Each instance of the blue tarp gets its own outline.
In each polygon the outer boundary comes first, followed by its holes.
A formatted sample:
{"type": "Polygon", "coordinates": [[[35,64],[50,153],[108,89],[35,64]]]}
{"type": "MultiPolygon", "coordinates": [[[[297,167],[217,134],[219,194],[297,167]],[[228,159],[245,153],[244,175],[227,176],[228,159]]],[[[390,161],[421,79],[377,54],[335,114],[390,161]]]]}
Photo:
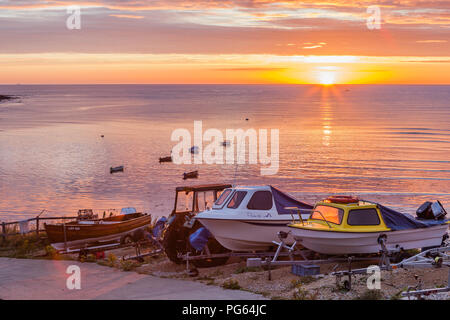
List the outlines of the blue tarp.
{"type": "Polygon", "coordinates": [[[292,214],[292,210],[286,210],[285,207],[297,207],[301,209],[306,209],[305,211],[301,210],[300,209],[301,213],[309,213],[309,210],[313,209],[313,206],[309,204],[301,202],[293,198],[279,190],[271,186],[270,185],[273,196],[275,202],[276,208],[279,214],[292,214]]]}
{"type": "Polygon", "coordinates": [[[379,209],[386,226],[393,230],[393,231],[410,229],[423,228],[446,223],[447,220],[422,220],[416,219],[410,215],[399,212],[392,209],[384,206],[377,203],[376,205],[379,209]]]}
{"type": "Polygon", "coordinates": [[[201,227],[189,236],[189,241],[191,245],[194,249],[201,252],[206,245],[208,241],[208,240],[212,235],[206,228],[202,227],[201,227]]]}
{"type": "Polygon", "coordinates": [[[167,221],[167,218],[163,216],[157,221],[152,231],[152,233],[155,238],[159,238],[159,235],[160,237],[162,231],[164,228],[167,221]]]}

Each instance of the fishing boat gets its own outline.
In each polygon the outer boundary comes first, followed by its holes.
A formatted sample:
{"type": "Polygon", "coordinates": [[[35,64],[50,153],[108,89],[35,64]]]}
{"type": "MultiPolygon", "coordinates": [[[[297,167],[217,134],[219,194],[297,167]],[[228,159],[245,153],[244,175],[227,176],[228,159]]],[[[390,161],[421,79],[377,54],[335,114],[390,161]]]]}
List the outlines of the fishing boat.
{"type": "MultiPolygon", "coordinates": [[[[268,250],[274,246],[273,241],[279,240],[277,234],[280,231],[289,232],[288,224],[292,222],[292,212],[285,207],[295,207],[300,209],[300,215],[306,219],[310,214],[313,206],[299,201],[271,186],[241,186],[232,188],[225,189],[217,200],[210,209],[199,213],[195,218],[209,230],[220,244],[229,250],[238,251],[257,251],[268,250]]],[[[285,243],[292,243],[294,240],[289,236],[285,243]]]]}
{"type": "Polygon", "coordinates": [[[140,229],[147,227],[151,222],[151,216],[143,213],[127,213],[101,219],[83,220],[75,220],[67,223],[59,224],[45,224],[45,229],[49,240],[51,244],[55,249],[60,250],[71,248],[80,248],[90,243],[99,242],[106,242],[120,239],[127,236],[140,229]]]}
{"type": "Polygon", "coordinates": [[[119,166],[115,167],[110,167],[110,172],[111,174],[117,172],[123,172],[124,170],[124,166],[119,166]]]}
{"type": "Polygon", "coordinates": [[[188,172],[184,173],[183,176],[183,180],[189,179],[198,178],[198,170],[190,172],[188,172]]]}
{"type": "Polygon", "coordinates": [[[410,215],[402,213],[373,202],[360,200],[354,197],[340,196],[329,198],[319,202],[315,206],[311,215],[307,220],[289,225],[290,230],[295,240],[304,247],[319,253],[332,255],[353,254],[365,254],[378,253],[381,248],[380,244],[383,237],[387,251],[393,251],[440,246],[448,236],[447,231],[450,221],[442,219],[417,219],[410,215]]]}
{"type": "Polygon", "coordinates": [[[165,162],[172,162],[172,156],[166,156],[164,157],[160,157],[159,160],[160,163],[165,162]]]}

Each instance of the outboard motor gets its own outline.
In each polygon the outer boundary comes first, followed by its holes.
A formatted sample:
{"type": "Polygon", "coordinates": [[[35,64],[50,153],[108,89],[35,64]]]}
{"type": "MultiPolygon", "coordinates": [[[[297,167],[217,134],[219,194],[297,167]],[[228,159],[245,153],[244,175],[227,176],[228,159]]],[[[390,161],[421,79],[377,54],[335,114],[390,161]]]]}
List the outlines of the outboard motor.
{"type": "Polygon", "coordinates": [[[440,202],[441,201],[435,200],[437,201],[433,203],[429,201],[428,201],[424,203],[417,209],[416,213],[418,218],[421,219],[443,219],[447,213],[446,211],[440,202]]]}

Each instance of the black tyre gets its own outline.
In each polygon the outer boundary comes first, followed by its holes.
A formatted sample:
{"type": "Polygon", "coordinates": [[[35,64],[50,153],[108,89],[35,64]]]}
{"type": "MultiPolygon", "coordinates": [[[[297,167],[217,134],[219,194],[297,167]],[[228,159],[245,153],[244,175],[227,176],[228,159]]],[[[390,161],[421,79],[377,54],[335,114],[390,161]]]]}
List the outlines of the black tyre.
{"type": "Polygon", "coordinates": [[[177,256],[180,254],[187,254],[187,238],[188,234],[187,232],[187,228],[183,226],[185,219],[184,215],[176,215],[174,219],[167,228],[164,232],[163,241],[163,246],[168,259],[177,264],[182,264],[184,261],[177,256]]]}
{"type": "Polygon", "coordinates": [[[120,240],[120,244],[123,245],[127,245],[133,243],[133,240],[131,235],[127,235],[123,236],[120,240]]]}

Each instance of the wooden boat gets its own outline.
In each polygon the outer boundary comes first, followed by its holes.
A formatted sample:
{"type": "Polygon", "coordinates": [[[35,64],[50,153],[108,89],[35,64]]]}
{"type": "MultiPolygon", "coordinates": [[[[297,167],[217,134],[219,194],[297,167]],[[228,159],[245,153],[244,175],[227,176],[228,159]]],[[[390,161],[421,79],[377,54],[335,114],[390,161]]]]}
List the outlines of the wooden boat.
{"type": "Polygon", "coordinates": [[[124,166],[119,166],[115,167],[110,167],[110,172],[111,174],[117,172],[123,172],[124,170],[124,166]]]}
{"type": "Polygon", "coordinates": [[[296,241],[306,248],[319,253],[332,255],[353,254],[371,254],[380,252],[380,239],[385,237],[387,250],[404,250],[440,246],[447,237],[448,221],[443,219],[439,220],[433,219],[418,219],[373,202],[363,201],[353,197],[342,196],[338,197],[334,196],[317,203],[311,215],[307,220],[289,225],[291,233],[296,241]]]}
{"type": "Polygon", "coordinates": [[[198,178],[198,171],[196,170],[197,171],[188,172],[183,174],[183,179],[185,180],[187,179],[198,178]]]}
{"type": "Polygon", "coordinates": [[[160,164],[162,162],[172,162],[172,158],[171,156],[168,156],[164,157],[160,157],[159,160],[160,164]]]}
{"type": "Polygon", "coordinates": [[[45,224],[45,229],[50,242],[53,247],[58,250],[62,250],[70,248],[80,248],[90,243],[97,242],[103,242],[117,240],[131,234],[135,231],[147,227],[151,222],[151,216],[146,214],[138,213],[130,213],[113,216],[102,219],[88,220],[77,220],[63,224],[45,224]]]}

